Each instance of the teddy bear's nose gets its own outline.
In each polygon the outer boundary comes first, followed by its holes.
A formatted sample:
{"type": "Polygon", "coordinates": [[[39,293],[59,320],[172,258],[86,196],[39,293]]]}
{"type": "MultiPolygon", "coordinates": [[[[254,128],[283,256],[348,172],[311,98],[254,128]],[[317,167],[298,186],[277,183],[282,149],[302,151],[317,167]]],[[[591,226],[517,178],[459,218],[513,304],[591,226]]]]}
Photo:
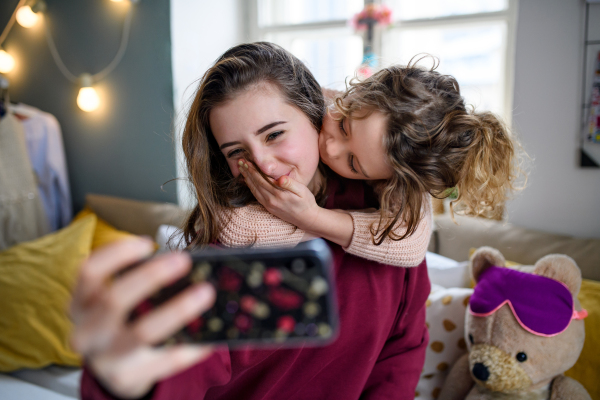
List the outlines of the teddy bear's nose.
{"type": "Polygon", "coordinates": [[[486,381],[489,377],[490,374],[488,368],[482,363],[476,363],[473,368],[472,372],[475,378],[481,381],[486,381]]]}

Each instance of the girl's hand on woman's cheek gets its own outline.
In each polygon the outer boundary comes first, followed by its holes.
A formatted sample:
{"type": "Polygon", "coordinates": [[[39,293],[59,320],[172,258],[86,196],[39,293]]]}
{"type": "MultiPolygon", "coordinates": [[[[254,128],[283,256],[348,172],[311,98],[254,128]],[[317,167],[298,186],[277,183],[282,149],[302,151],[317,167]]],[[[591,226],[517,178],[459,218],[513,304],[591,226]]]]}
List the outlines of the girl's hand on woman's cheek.
{"type": "Polygon", "coordinates": [[[314,222],[318,217],[319,212],[321,208],[317,205],[313,193],[304,185],[287,176],[282,176],[277,181],[271,180],[274,184],[285,190],[278,189],[269,184],[252,165],[244,160],[240,160],[238,164],[246,183],[259,203],[265,207],[270,213],[285,221],[290,223],[305,231],[309,231],[314,222]]]}
{"type": "Polygon", "coordinates": [[[134,398],[143,396],[160,380],[184,370],[210,355],[212,349],[203,346],[181,345],[158,348],[153,346],[163,341],[213,305],[215,297],[214,289],[209,285],[199,285],[188,289],[163,305],[133,322],[127,322],[128,315],[134,307],[160,289],[186,274],[192,266],[189,256],[181,253],[172,253],[155,257],[118,278],[114,277],[117,272],[151,254],[153,247],[152,241],[142,239],[128,239],[102,248],[94,252],[83,264],[75,287],[71,308],[71,315],[74,325],[71,341],[73,348],[81,354],[97,379],[116,396],[124,398],[134,398]]]}

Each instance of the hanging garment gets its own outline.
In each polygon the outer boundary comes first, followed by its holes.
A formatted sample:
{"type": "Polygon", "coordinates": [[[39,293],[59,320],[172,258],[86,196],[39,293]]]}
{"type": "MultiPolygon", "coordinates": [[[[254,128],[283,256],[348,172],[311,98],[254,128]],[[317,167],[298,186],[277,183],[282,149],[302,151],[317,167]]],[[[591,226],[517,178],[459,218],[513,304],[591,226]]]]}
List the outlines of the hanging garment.
{"type": "Polygon", "coordinates": [[[21,242],[35,239],[49,232],[48,224],[36,184],[33,170],[27,152],[23,127],[17,118],[10,111],[0,121],[0,250],[4,249],[21,242]]]}
{"type": "Polygon", "coordinates": [[[37,178],[37,184],[41,199],[48,219],[50,230],[54,231],[68,225],[72,218],[72,206],[65,154],[63,144],[62,135],[59,123],[53,115],[42,111],[36,108],[22,104],[11,105],[11,111],[27,117],[21,121],[24,129],[27,148],[30,160],[37,178]]]}

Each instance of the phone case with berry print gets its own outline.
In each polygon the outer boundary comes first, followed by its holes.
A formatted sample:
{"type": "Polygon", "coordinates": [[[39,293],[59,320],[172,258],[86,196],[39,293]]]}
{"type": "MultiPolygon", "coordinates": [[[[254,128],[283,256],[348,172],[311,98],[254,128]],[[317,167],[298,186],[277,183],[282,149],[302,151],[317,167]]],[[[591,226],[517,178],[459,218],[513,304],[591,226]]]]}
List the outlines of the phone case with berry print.
{"type": "Polygon", "coordinates": [[[326,345],[336,338],[338,330],[338,317],[332,267],[332,257],[327,244],[321,239],[316,239],[288,249],[255,249],[249,248],[239,249],[211,248],[191,252],[194,267],[186,277],[163,289],[136,307],[130,317],[131,321],[155,308],[194,283],[207,282],[212,283],[218,292],[214,307],[190,323],[168,340],[164,344],[201,342],[228,344],[230,348],[240,346],[268,347],[272,345],[290,347],[313,345],[326,345]]]}

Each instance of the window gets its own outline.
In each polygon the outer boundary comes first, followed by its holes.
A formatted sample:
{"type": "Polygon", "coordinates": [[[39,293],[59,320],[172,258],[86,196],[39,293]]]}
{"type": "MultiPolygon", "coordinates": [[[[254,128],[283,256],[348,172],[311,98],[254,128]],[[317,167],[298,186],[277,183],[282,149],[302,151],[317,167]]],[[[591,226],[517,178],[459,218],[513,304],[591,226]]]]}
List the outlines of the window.
{"type": "Polygon", "coordinates": [[[348,76],[353,75],[356,68],[361,63],[363,42],[360,36],[354,34],[352,28],[348,26],[347,21],[364,7],[364,0],[253,0],[254,11],[250,23],[251,40],[264,40],[280,44],[306,63],[322,86],[338,89],[345,89],[344,79],[348,76]]]}
{"type": "Polygon", "coordinates": [[[417,2],[410,0],[384,0],[394,11],[394,25],[382,33],[382,60],[386,63],[408,63],[412,57],[420,53],[428,53],[440,59],[439,72],[452,75],[457,79],[467,103],[475,106],[476,110],[489,110],[501,116],[509,123],[512,106],[512,42],[515,19],[513,15],[516,8],[515,0],[424,0],[417,2]]]}
{"type": "MultiPolygon", "coordinates": [[[[390,27],[377,31],[374,37],[374,50],[381,55],[380,66],[394,63],[407,64],[412,57],[420,53],[427,53],[438,57],[440,61],[438,71],[455,76],[468,103],[474,105],[477,110],[491,110],[510,122],[512,103],[512,61],[516,0],[380,0],[393,10],[394,22],[390,27]]],[[[353,32],[347,21],[364,7],[364,0],[252,0],[249,27],[250,40],[266,40],[280,44],[306,63],[322,86],[343,90],[346,77],[353,76],[362,59],[363,43],[362,35],[353,32]]],[[[431,62],[423,61],[421,65],[430,66],[431,62]]]]}

